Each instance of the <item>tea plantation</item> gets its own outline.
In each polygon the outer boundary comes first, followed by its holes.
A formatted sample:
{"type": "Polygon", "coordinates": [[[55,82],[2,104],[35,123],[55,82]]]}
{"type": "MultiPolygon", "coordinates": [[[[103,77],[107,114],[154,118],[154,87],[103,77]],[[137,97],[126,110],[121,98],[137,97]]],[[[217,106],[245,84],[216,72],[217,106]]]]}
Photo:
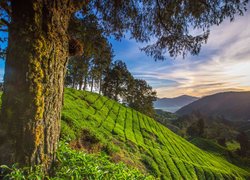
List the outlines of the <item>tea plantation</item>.
{"type": "Polygon", "coordinates": [[[98,94],[82,91],[78,91],[71,89],[65,89],[65,96],[64,106],[62,114],[62,138],[72,140],[74,148],[82,148],[94,152],[103,151],[108,153],[114,161],[122,161],[141,170],[143,172],[147,171],[154,176],[163,179],[246,179],[250,177],[250,173],[236,166],[231,164],[222,157],[216,156],[202,150],[175,134],[165,127],[154,120],[136,111],[116,102],[98,94]]]}
{"type": "Polygon", "coordinates": [[[39,167],[19,169],[14,166],[10,167],[2,166],[2,170],[9,173],[2,179],[185,179],[189,180],[202,179],[246,179],[250,178],[250,173],[228,162],[224,158],[202,150],[175,134],[164,126],[152,119],[134,110],[98,94],[70,89],[65,89],[64,107],[62,112],[61,135],[61,140],[57,156],[58,161],[53,173],[49,176],[43,174],[39,167]]]}

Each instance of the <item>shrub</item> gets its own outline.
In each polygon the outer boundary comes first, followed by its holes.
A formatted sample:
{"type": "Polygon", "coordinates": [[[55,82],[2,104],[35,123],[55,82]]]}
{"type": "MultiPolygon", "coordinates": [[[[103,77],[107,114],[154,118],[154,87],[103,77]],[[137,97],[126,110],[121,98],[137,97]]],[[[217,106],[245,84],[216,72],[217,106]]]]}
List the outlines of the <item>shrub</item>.
{"type": "Polygon", "coordinates": [[[105,154],[93,155],[88,154],[78,151],[74,150],[73,151],[65,141],[61,141],[59,147],[57,154],[58,161],[56,165],[53,170],[53,176],[48,176],[44,174],[40,166],[20,168],[16,165],[9,167],[5,166],[1,166],[2,171],[6,174],[2,178],[7,180],[11,179],[16,180],[50,180],[73,179],[102,179],[106,180],[115,179],[128,179],[149,180],[154,178],[150,176],[140,173],[138,170],[129,168],[125,164],[121,163],[117,163],[117,164],[110,162],[109,158],[105,154]]]}
{"type": "Polygon", "coordinates": [[[142,155],[142,159],[141,160],[145,165],[147,168],[154,176],[159,177],[160,177],[161,173],[159,169],[157,164],[150,156],[142,155]]]}

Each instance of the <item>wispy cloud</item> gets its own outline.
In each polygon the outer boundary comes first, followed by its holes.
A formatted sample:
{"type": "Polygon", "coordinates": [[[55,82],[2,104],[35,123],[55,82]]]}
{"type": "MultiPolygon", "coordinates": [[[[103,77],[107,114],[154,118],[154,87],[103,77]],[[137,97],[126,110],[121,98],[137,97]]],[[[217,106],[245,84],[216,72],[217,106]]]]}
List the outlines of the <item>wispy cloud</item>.
{"type": "Polygon", "coordinates": [[[249,47],[250,43],[250,16],[250,11],[245,16],[236,18],[235,22],[225,22],[219,26],[212,27],[209,39],[207,44],[203,46],[199,56],[189,56],[185,59],[168,60],[163,62],[155,62],[152,58],[148,57],[138,49],[143,45],[138,44],[134,41],[126,41],[127,47],[121,52],[115,50],[117,57],[122,57],[127,63],[131,72],[138,78],[144,79],[148,81],[148,83],[156,89],[159,97],[171,97],[186,94],[197,96],[202,96],[218,92],[227,91],[237,91],[250,90],[250,51],[249,47]]]}

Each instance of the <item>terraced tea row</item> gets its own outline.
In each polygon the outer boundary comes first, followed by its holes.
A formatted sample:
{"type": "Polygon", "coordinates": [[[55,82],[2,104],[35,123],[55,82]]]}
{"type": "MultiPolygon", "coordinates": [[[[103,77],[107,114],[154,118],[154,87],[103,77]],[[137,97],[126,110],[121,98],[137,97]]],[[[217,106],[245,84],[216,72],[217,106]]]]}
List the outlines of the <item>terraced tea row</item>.
{"type": "Polygon", "coordinates": [[[110,143],[115,141],[114,146],[118,146],[124,149],[126,145],[126,151],[130,151],[139,156],[141,160],[152,174],[156,176],[165,179],[233,179],[238,178],[243,179],[249,175],[249,173],[231,164],[224,159],[208,153],[201,150],[172,132],[168,129],[150,118],[134,110],[107,98],[94,93],[78,91],[71,89],[66,89],[65,94],[65,102],[62,117],[65,126],[76,131],[75,135],[78,136],[80,129],[90,129],[101,136],[105,137],[110,143]]]}

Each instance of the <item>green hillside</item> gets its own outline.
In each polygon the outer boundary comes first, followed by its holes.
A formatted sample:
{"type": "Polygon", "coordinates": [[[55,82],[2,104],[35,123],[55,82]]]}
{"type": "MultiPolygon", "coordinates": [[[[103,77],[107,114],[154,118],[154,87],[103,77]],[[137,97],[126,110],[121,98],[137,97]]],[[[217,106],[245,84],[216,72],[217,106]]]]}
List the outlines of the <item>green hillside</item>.
{"type": "Polygon", "coordinates": [[[122,179],[147,180],[151,180],[155,177],[144,174],[138,170],[127,166],[123,163],[117,163],[111,162],[109,157],[103,153],[91,154],[70,148],[67,142],[63,140],[59,143],[59,148],[57,152],[57,162],[55,166],[51,170],[50,175],[46,174],[42,170],[41,166],[29,167],[18,168],[15,163],[12,167],[8,167],[4,165],[0,165],[0,179],[3,180],[83,180],[100,180],[104,179],[108,180],[113,179],[122,179]]]}
{"type": "Polygon", "coordinates": [[[65,95],[64,106],[62,114],[62,138],[71,140],[71,146],[77,149],[86,149],[90,152],[96,152],[103,151],[110,155],[114,162],[122,161],[131,166],[136,167],[142,171],[148,171],[156,177],[166,179],[246,179],[250,174],[236,166],[231,164],[221,157],[203,151],[172,132],[161,124],[146,116],[136,111],[126,107],[114,101],[100,95],[88,92],[78,91],[71,89],[65,89],[65,95]]]}

